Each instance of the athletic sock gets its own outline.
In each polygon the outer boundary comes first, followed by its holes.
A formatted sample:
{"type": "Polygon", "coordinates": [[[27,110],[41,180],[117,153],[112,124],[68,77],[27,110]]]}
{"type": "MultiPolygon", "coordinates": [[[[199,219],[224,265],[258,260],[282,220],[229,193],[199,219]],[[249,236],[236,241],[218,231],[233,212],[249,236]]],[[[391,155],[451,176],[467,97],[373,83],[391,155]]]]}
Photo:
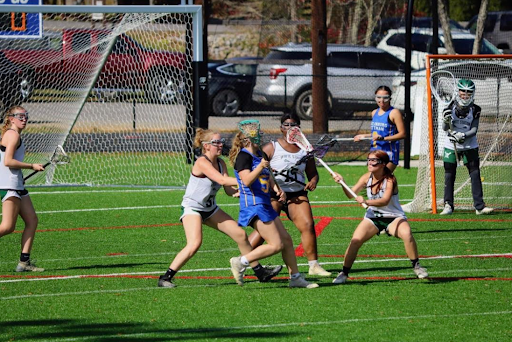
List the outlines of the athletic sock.
{"type": "Polygon", "coordinates": [[[170,279],[168,280],[172,279],[177,272],[178,271],[175,271],[170,268],[169,268],[165,274],[164,277],[166,279],[170,279]]]}
{"type": "Polygon", "coordinates": [[[265,269],[260,265],[262,264],[258,264],[258,265],[252,268],[255,274],[258,278],[262,277],[265,273],[265,269]]]}
{"type": "Polygon", "coordinates": [[[242,255],[241,260],[242,265],[247,266],[249,266],[250,263],[249,262],[245,256],[243,256],[242,255]]]}
{"type": "Polygon", "coordinates": [[[348,277],[349,273],[351,269],[351,267],[347,267],[343,266],[342,272],[348,277]]]}
{"type": "Polygon", "coordinates": [[[296,273],[291,275],[291,279],[295,279],[299,278],[301,274],[300,273],[296,273]]]}
{"type": "Polygon", "coordinates": [[[416,267],[416,266],[419,262],[419,258],[415,258],[417,259],[411,259],[412,266],[413,268],[416,267]]]}
{"type": "Polygon", "coordinates": [[[21,253],[20,258],[20,262],[25,262],[29,261],[30,257],[30,253],[21,253]]]}
{"type": "Polygon", "coordinates": [[[318,264],[318,260],[309,260],[308,263],[309,267],[312,267],[316,264],[318,264]]]}

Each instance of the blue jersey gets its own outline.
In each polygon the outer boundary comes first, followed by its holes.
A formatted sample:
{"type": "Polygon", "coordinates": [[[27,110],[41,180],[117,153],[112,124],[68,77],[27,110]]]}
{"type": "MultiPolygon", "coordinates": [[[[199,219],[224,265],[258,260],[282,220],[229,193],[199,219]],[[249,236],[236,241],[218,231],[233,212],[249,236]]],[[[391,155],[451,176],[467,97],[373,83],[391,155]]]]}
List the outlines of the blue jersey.
{"type": "MultiPolygon", "coordinates": [[[[385,137],[391,136],[398,133],[397,126],[390,121],[389,116],[394,107],[391,106],[385,113],[379,114],[381,108],[378,108],[372,119],[371,126],[371,130],[372,138],[378,135],[385,137]]],[[[398,163],[399,150],[400,150],[399,140],[391,141],[377,140],[372,141],[370,150],[381,150],[386,151],[390,158],[390,161],[397,165],[398,163]]]]}
{"type": "Polygon", "coordinates": [[[269,170],[265,168],[260,174],[258,178],[249,186],[243,184],[238,172],[246,169],[253,170],[258,166],[261,161],[262,157],[254,155],[244,148],[240,151],[235,164],[235,176],[238,183],[240,195],[240,208],[251,206],[258,204],[270,204],[270,177],[269,170]],[[252,159],[249,165],[247,153],[252,159]]]}
{"type": "Polygon", "coordinates": [[[269,170],[265,168],[260,174],[258,178],[249,186],[244,185],[240,177],[238,172],[244,170],[253,170],[259,165],[262,157],[251,154],[248,150],[242,149],[239,154],[235,163],[235,175],[238,183],[240,195],[240,208],[238,224],[243,227],[251,225],[254,220],[258,218],[264,222],[268,222],[272,221],[278,216],[271,206],[270,193],[270,175],[269,170]]]}

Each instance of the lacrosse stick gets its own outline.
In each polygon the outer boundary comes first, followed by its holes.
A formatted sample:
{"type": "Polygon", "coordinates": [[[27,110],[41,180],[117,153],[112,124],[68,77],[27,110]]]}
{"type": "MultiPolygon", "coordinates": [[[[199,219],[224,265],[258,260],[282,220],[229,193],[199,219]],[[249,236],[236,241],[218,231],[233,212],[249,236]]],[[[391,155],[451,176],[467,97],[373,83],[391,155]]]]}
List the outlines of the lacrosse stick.
{"type": "MultiPolygon", "coordinates": [[[[456,162],[457,166],[463,166],[463,161],[461,160],[459,160],[458,152],[457,150],[456,143],[457,142],[453,141],[453,146],[456,159],[456,162]]],[[[452,123],[450,120],[449,127],[449,131],[448,131],[451,136],[453,134],[453,130],[452,123]]]]}
{"type": "MultiPolygon", "coordinates": [[[[307,152],[310,152],[314,150],[312,146],[306,138],[298,127],[294,127],[289,129],[287,133],[287,139],[288,143],[295,144],[307,152]]],[[[355,199],[357,196],[353,191],[344,181],[340,180],[338,183],[343,186],[346,191],[355,199]]],[[[322,159],[315,156],[318,161],[322,164],[331,175],[335,174],[334,172],[322,159]]],[[[366,209],[368,206],[364,203],[360,204],[366,209]]]]}
{"type": "MultiPolygon", "coordinates": [[[[333,138],[332,138],[327,135],[323,135],[318,141],[317,144],[320,145],[330,144],[334,144],[341,141],[354,141],[354,138],[341,138],[337,136],[333,138]]],[[[370,140],[373,138],[369,137],[364,137],[359,139],[362,140],[370,140]]]]}
{"type": "MultiPolygon", "coordinates": [[[[457,91],[456,81],[454,76],[451,72],[444,70],[438,70],[431,74],[430,79],[430,84],[432,93],[440,106],[444,109],[450,105],[456,97],[457,91]]],[[[456,146],[456,142],[453,142],[454,151],[458,167],[460,164],[458,153],[456,146]]],[[[449,134],[451,135],[453,131],[452,123],[450,122],[449,134]]]]}
{"type": "MultiPolygon", "coordinates": [[[[54,165],[62,165],[67,164],[71,161],[69,157],[63,149],[62,145],[58,145],[52,155],[49,161],[43,165],[43,168],[45,168],[51,164],[54,165]]],[[[34,171],[25,177],[24,176],[24,181],[25,181],[40,171],[34,171]]]]}
{"type": "MultiPolygon", "coordinates": [[[[262,155],[265,160],[269,161],[269,157],[260,147],[261,139],[260,124],[258,120],[244,120],[239,123],[238,126],[239,129],[244,135],[247,138],[253,143],[258,145],[258,148],[262,155]]],[[[276,185],[280,192],[281,191],[280,187],[276,180],[276,179],[274,174],[269,164],[268,168],[270,176],[276,185]]]]}

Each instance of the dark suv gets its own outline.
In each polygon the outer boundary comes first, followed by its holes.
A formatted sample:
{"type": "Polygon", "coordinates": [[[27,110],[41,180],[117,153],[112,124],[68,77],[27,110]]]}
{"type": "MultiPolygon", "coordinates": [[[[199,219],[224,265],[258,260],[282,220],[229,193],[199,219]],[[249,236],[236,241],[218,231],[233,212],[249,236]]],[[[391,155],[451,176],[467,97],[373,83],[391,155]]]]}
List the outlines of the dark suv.
{"type": "MultiPolygon", "coordinates": [[[[391,87],[395,78],[403,76],[404,66],[400,60],[384,51],[373,47],[346,45],[329,44],[327,48],[327,74],[328,98],[331,109],[331,115],[338,115],[345,116],[350,115],[355,111],[369,111],[375,108],[374,91],[378,86],[385,85],[391,87]]],[[[280,108],[289,107],[303,119],[312,119],[312,67],[311,63],[312,53],[311,44],[289,44],[273,48],[270,52],[258,66],[256,84],[253,90],[253,100],[259,103],[280,108]]]]}

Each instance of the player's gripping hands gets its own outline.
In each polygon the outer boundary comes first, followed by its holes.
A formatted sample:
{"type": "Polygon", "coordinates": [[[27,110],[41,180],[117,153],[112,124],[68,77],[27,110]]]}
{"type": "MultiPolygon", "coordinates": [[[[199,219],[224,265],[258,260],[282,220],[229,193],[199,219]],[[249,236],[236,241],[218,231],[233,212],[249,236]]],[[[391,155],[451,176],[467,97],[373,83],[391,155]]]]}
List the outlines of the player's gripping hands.
{"type": "Polygon", "coordinates": [[[464,143],[465,139],[466,138],[465,133],[454,131],[450,131],[452,132],[448,132],[448,136],[450,141],[454,143],[458,143],[460,144],[464,143]]]}
{"type": "Polygon", "coordinates": [[[452,113],[450,108],[446,108],[443,113],[443,122],[448,125],[451,125],[452,121],[452,113]]]}

